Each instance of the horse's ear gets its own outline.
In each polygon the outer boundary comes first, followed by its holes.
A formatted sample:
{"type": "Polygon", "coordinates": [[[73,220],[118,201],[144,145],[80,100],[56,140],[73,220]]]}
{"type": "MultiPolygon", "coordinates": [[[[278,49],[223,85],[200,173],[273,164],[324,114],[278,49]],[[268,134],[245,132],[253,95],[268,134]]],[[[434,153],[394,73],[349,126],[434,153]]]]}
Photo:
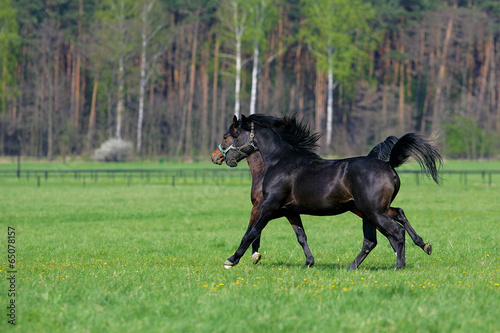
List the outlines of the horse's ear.
{"type": "Polygon", "coordinates": [[[247,122],[247,118],[243,115],[241,115],[241,118],[242,124],[247,122]]]}
{"type": "Polygon", "coordinates": [[[235,129],[238,127],[238,120],[235,114],[233,117],[233,125],[235,129]]]}

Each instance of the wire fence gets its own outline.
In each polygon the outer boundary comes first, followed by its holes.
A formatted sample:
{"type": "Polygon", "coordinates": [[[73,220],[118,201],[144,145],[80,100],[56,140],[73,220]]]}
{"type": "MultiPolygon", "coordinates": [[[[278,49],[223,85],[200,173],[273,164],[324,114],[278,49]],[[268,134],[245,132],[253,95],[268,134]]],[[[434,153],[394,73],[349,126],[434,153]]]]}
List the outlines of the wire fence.
{"type": "MultiPolygon", "coordinates": [[[[130,169],[124,170],[116,169],[94,170],[89,169],[27,170],[0,170],[0,178],[33,181],[40,187],[44,182],[55,181],[74,181],[81,182],[84,186],[91,183],[112,182],[126,183],[130,185],[134,183],[150,183],[168,185],[173,187],[181,185],[196,184],[242,184],[251,182],[251,174],[249,169],[235,169],[221,168],[219,169],[130,169]]],[[[462,185],[481,184],[492,186],[500,174],[500,170],[445,170],[440,173],[442,178],[442,183],[458,183],[462,185]]],[[[414,175],[415,184],[420,185],[422,178],[422,172],[415,170],[398,170],[399,175],[414,175]]]]}

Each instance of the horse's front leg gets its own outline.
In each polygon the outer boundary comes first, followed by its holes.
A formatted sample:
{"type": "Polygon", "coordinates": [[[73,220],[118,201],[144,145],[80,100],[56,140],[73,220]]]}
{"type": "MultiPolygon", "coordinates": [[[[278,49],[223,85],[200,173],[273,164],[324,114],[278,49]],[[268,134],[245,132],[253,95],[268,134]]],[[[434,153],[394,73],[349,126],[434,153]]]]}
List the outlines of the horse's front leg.
{"type": "Polygon", "coordinates": [[[266,205],[263,204],[260,209],[259,217],[257,221],[252,228],[249,228],[245,234],[242,239],[239,247],[235,253],[224,262],[225,268],[230,268],[238,264],[241,258],[252,243],[260,237],[262,231],[270,220],[273,218],[276,218],[276,209],[266,208],[266,205]]]}

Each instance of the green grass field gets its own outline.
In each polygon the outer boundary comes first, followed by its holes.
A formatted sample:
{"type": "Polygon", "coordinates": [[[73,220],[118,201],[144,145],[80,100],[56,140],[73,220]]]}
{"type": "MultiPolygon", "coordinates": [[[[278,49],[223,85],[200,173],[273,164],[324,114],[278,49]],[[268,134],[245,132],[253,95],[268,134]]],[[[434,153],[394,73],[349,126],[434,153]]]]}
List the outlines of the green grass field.
{"type": "MultiPolygon", "coordinates": [[[[440,187],[427,180],[416,185],[415,176],[402,174],[402,188],[393,206],[402,207],[416,231],[434,246],[430,257],[407,238],[407,269],[393,271],[396,258],[387,240],[379,234],[379,244],[357,271],[345,271],[347,266],[359,252],[363,238],[360,220],[352,214],[330,217],[302,216],[310,247],[317,261],[314,268],[302,269],[305,258],[286,219],[273,220],[263,232],[261,246],[263,257],[259,265],[252,265],[249,250],[238,266],[228,271],[221,265],[236,249],[246,228],[251,207],[249,180],[212,184],[181,183],[174,187],[153,180],[149,183],[136,180],[131,184],[103,179],[83,186],[81,181],[49,179],[37,187],[35,180],[0,178],[1,236],[0,285],[1,331],[40,332],[283,332],[316,331],[362,332],[500,332],[500,241],[499,230],[500,204],[500,175],[495,175],[491,187],[478,176],[470,177],[466,186],[460,183],[458,176],[447,176],[440,187]],[[16,264],[16,326],[7,324],[8,289],[7,226],[15,228],[16,264]]],[[[445,164],[445,169],[500,169],[500,162],[480,164],[450,161],[445,164]]],[[[74,164],[71,168],[104,168],[104,164],[74,164]]],[[[211,168],[216,166],[201,163],[181,165],[175,167],[211,168]]],[[[143,169],[144,162],[119,166],[143,169]]],[[[150,163],[148,168],[171,167],[158,163],[150,163]]],[[[11,163],[0,168],[14,168],[11,163]]]]}

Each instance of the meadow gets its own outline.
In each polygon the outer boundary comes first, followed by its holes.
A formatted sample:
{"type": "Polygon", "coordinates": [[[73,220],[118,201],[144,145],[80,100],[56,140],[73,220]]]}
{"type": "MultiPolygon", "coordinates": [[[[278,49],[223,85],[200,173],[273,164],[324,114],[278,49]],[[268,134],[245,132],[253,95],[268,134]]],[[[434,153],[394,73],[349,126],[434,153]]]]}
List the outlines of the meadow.
{"type": "MultiPolygon", "coordinates": [[[[251,207],[249,179],[206,183],[182,182],[173,187],[157,180],[128,182],[101,178],[96,182],[50,179],[37,186],[33,179],[0,178],[1,237],[0,284],[1,329],[23,332],[294,332],[302,331],[377,332],[500,332],[500,175],[494,175],[491,187],[479,175],[470,176],[465,186],[456,175],[445,175],[442,187],[423,179],[417,185],[414,175],[401,174],[402,186],[393,206],[401,207],[417,232],[434,246],[430,257],[407,238],[407,269],[394,271],[396,258],[387,240],[379,233],[379,244],[356,271],[347,271],[346,267],[360,251],[363,239],[360,219],[352,214],[329,217],[302,216],[309,244],[316,261],[314,268],[302,269],[305,258],[286,219],[275,220],[263,231],[261,245],[262,261],[253,266],[248,250],[238,266],[225,270],[222,264],[236,249],[247,226],[251,207]],[[16,264],[16,326],[7,324],[8,288],[7,227],[15,228],[16,264]]],[[[133,163],[118,165],[122,168],[228,168],[201,163],[183,164],[133,163]]],[[[445,170],[500,170],[500,162],[471,163],[450,161],[445,163],[445,170]]],[[[25,168],[105,168],[102,164],[76,163],[72,165],[28,163],[25,168]]],[[[0,169],[14,168],[13,164],[0,165],[0,169]]]]}

